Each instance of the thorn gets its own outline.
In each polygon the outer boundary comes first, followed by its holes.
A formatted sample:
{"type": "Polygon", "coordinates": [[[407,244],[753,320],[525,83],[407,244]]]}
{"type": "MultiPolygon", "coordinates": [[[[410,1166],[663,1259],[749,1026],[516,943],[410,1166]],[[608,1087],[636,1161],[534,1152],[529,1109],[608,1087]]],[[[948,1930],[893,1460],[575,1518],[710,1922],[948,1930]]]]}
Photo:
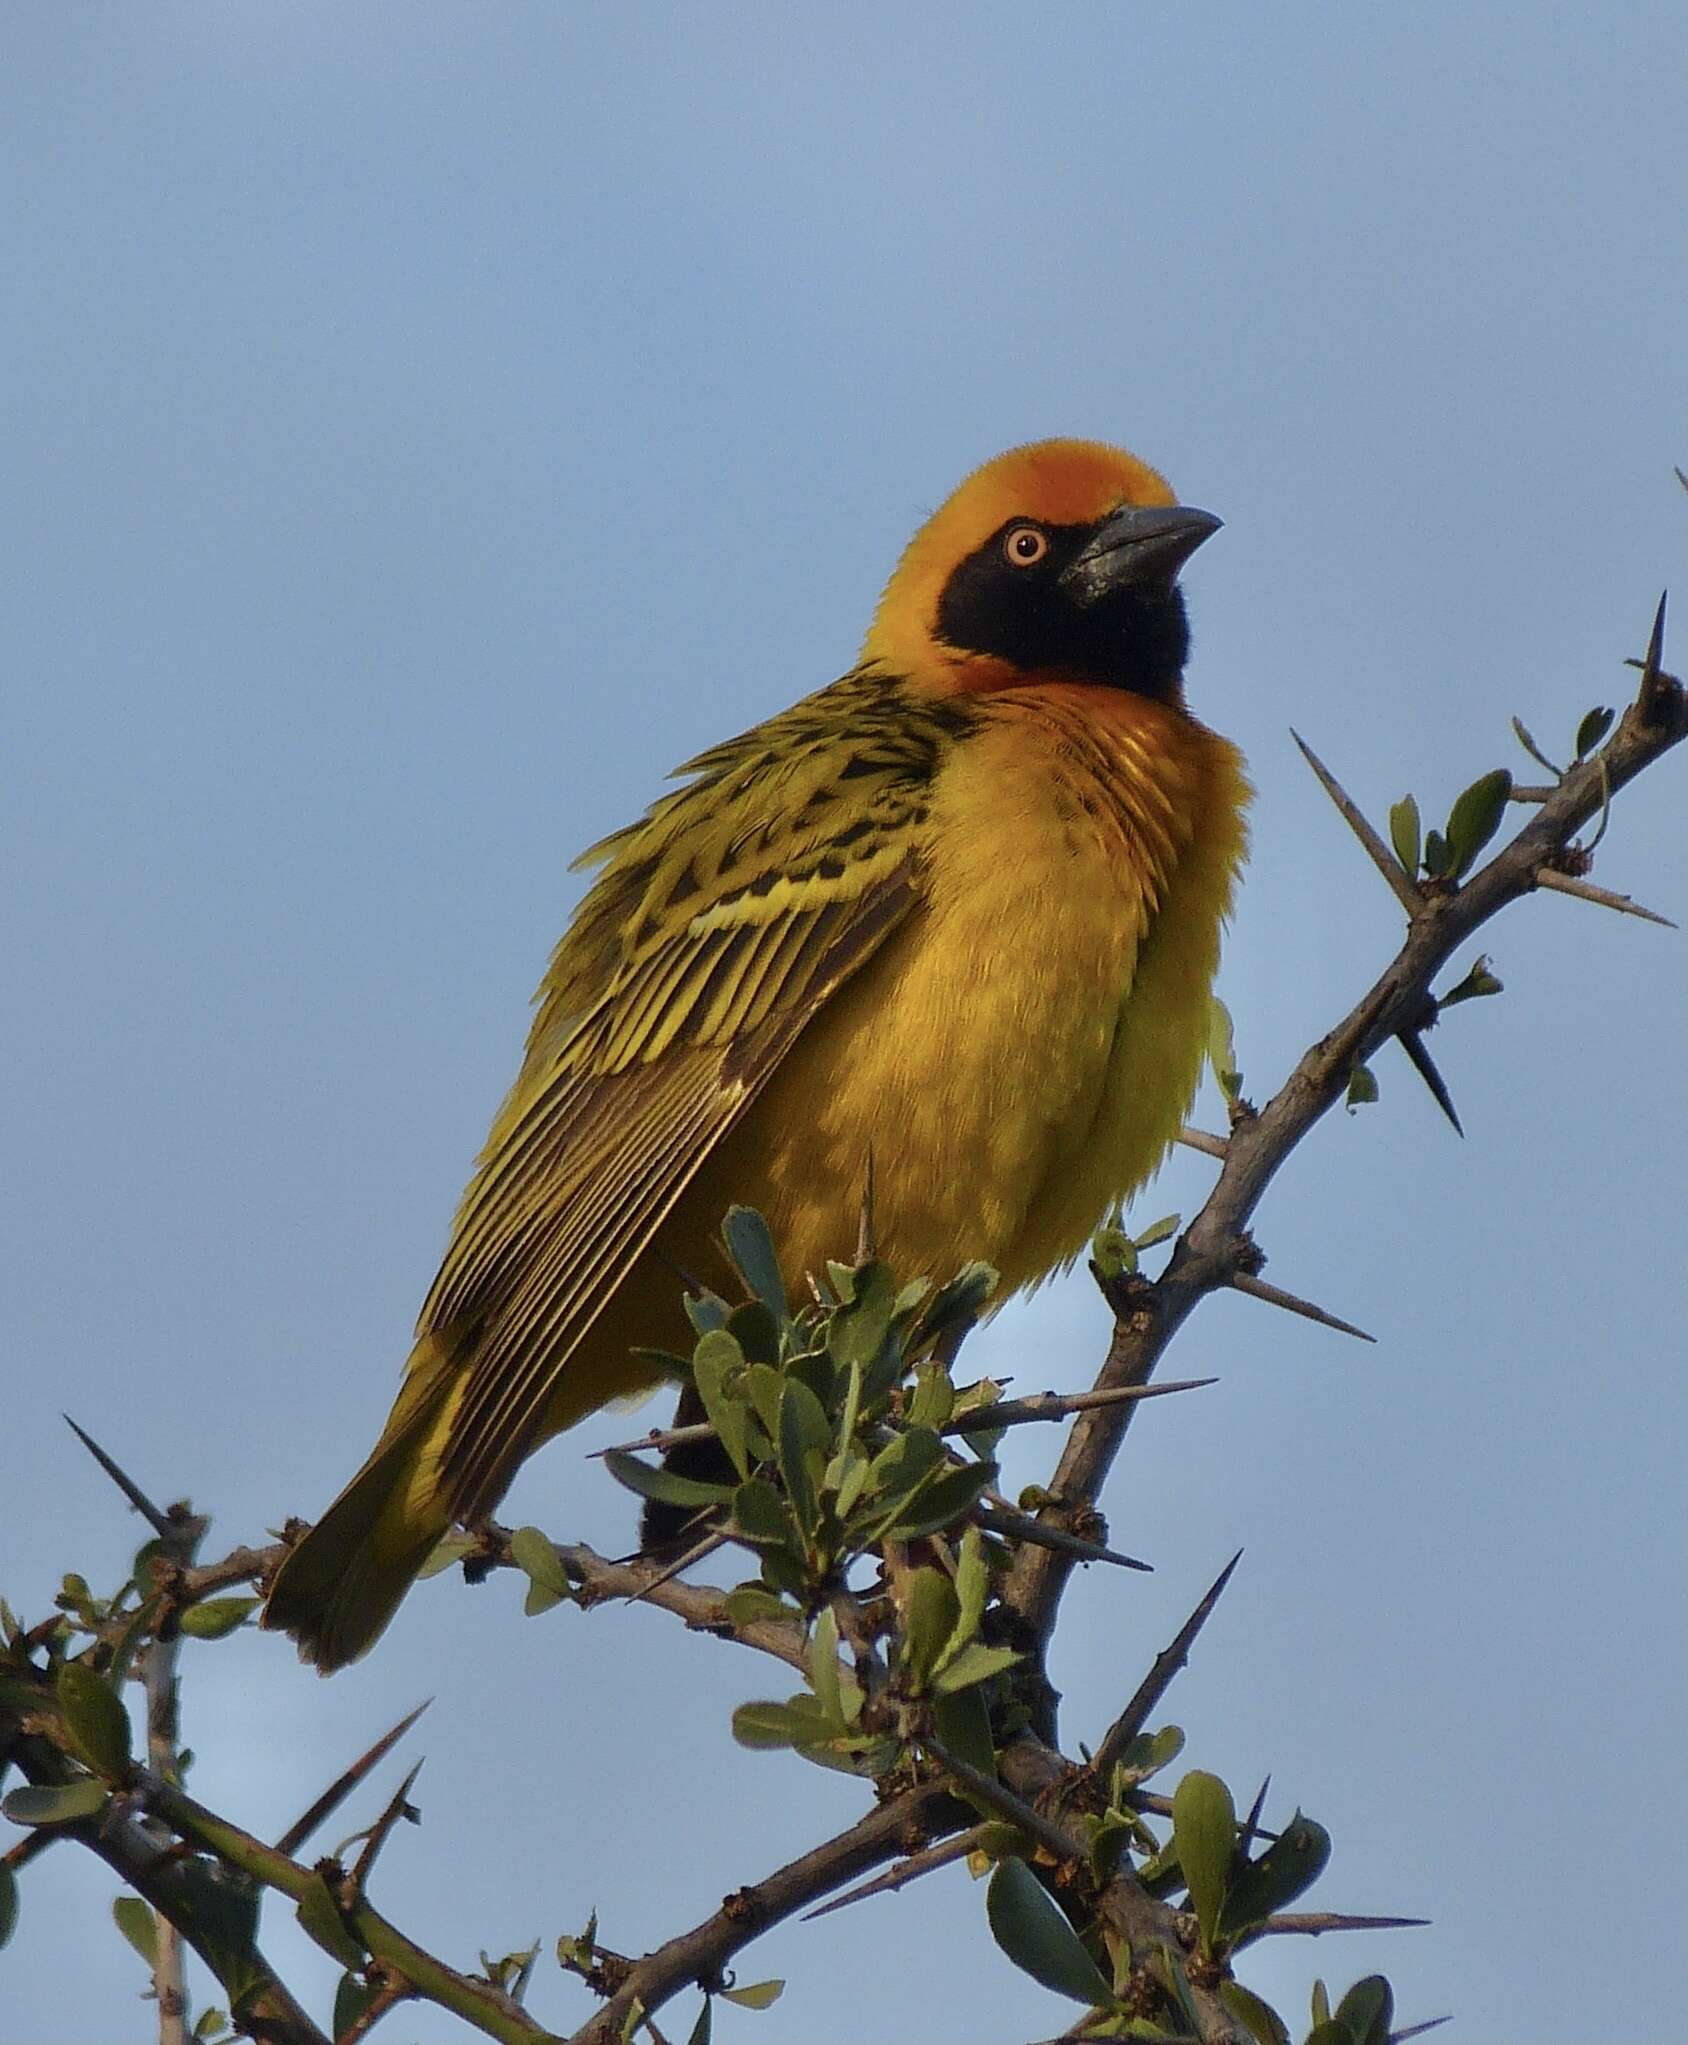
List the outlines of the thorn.
{"type": "Polygon", "coordinates": [[[425,1760],[420,1757],[406,1776],[371,1830],[351,1874],[351,1890],[354,1895],[361,1896],[375,1861],[397,1823],[403,1816],[411,1815],[408,1798],[425,1760]]]}
{"type": "Polygon", "coordinates": [[[667,1566],[625,1601],[629,1604],[642,1602],[693,1564],[705,1558],[727,1543],[729,1537],[725,1532],[713,1531],[667,1566]]]}
{"type": "Polygon", "coordinates": [[[1552,868],[1543,868],[1535,877],[1537,887],[1579,898],[1621,913],[1632,915],[1668,929],[1679,928],[1673,921],[1637,903],[1629,896],[1606,889],[1580,878],[1561,873],[1552,868]]]}
{"type": "Polygon", "coordinates": [[[1045,1524],[1010,1507],[981,1505],[975,1509],[973,1517],[984,1530],[1002,1533],[1018,1540],[1086,1561],[1099,1561],[1141,1572],[1152,1573],[1153,1565],[1045,1524]]]}
{"type": "Polygon", "coordinates": [[[947,1749],[938,1739],[923,1734],[919,1743],[973,1799],[989,1808],[1037,1841],[1061,1864],[1083,1860],[1084,1848],[994,1776],[986,1774],[947,1749]]]}
{"type": "Polygon", "coordinates": [[[1187,1664],[1189,1650],[1224,1591],[1242,1556],[1240,1548],[1220,1573],[1167,1648],[1157,1655],[1146,1677],[1104,1737],[1086,1770],[1095,1781],[1101,1781],[1144,1727],[1177,1672],[1187,1664]]]}
{"type": "Polygon", "coordinates": [[[1055,1421],[1098,1408],[1168,1396],[1217,1384],[1217,1376],[1198,1379],[1109,1388],[1068,1395],[1045,1393],[976,1408],[945,1423],[938,1431],[944,1437],[963,1436],[1035,1421],[1055,1421]]]}
{"type": "MultiPolygon", "coordinates": [[[[1673,465],[1675,476],[1685,491],[1688,491],[1688,476],[1679,465],[1673,465]]],[[[1446,2021],[1446,2019],[1440,2019],[1436,2021],[1446,2021]]]]}
{"type": "Polygon", "coordinates": [[[1269,1773],[1264,1779],[1251,1807],[1243,1829],[1243,1838],[1247,1838],[1259,1836],[1259,1820],[1269,1788],[1271,1778],[1269,1773]]]}
{"type": "Polygon", "coordinates": [[[1405,2045],[1405,2041],[1412,2039],[1452,2021],[1451,2013],[1416,2024],[1390,2034],[1389,2045],[1405,2045]]]}
{"type": "Polygon", "coordinates": [[[276,1851],[290,1857],[333,1812],[416,1722],[432,1702],[431,1698],[423,1701],[361,1756],[319,1796],[307,1810],[276,1842],[276,1851]]]}
{"type": "Polygon", "coordinates": [[[147,1519],[157,1535],[164,1538],[177,1530],[177,1523],[171,1516],[153,1504],[143,1491],[101,1447],[66,1413],[62,1418],[137,1512],[147,1519]]]}
{"type": "Polygon", "coordinates": [[[1232,1288],[1247,1295],[1368,1343],[1374,1343],[1376,1339],[1364,1330],[1328,1312],[1249,1273],[1237,1272],[1229,1281],[1232,1288]]]}
{"type": "Polygon", "coordinates": [[[875,1255],[875,1161],[871,1142],[866,1153],[863,1188],[859,1222],[856,1259],[858,1266],[869,1262],[875,1255]]]}
{"type": "Polygon", "coordinates": [[[587,1460],[600,1459],[614,1453],[666,1452],[672,1448],[716,1439],[716,1431],[712,1423],[701,1422],[665,1429],[652,1428],[644,1435],[634,1440],[612,1445],[587,1453],[587,1460]]]}
{"type": "Polygon", "coordinates": [[[1291,735],[1320,783],[1410,917],[1417,916],[1424,901],[1415,883],[1339,783],[1309,747],[1292,728],[1291,735]]]}
{"type": "Polygon", "coordinates": [[[1408,1058],[1457,1134],[1463,1138],[1463,1129],[1444,1080],[1416,1030],[1403,1030],[1398,1033],[1398,1039],[1408,1058]]]}
{"type": "Polygon", "coordinates": [[[1421,1928],[1431,1925],[1432,1920],[1401,1916],[1360,1915],[1335,1912],[1276,1913],[1255,1927],[1253,1935],[1275,1935],[1296,1934],[1316,1937],[1328,1932],[1421,1928]]]}
{"type": "Polygon", "coordinates": [[[1223,1161],[1228,1156],[1228,1144],[1226,1139],[1190,1125],[1186,1125],[1180,1132],[1176,1140],[1181,1144],[1223,1161]]]}
{"type": "Polygon", "coordinates": [[[806,1913],[801,1921],[813,1921],[877,1894],[894,1892],[923,1875],[965,1858],[979,1842],[985,1831],[984,1825],[976,1825],[905,1858],[886,1871],[806,1913]]]}

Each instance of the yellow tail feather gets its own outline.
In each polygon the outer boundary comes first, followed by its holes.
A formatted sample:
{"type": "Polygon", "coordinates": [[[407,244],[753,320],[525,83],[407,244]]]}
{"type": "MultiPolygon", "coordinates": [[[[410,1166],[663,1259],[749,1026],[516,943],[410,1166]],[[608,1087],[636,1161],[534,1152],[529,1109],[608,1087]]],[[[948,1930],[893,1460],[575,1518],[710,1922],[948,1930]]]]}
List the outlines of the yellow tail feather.
{"type": "Polygon", "coordinates": [[[382,1440],[344,1490],[285,1558],[271,1588],[260,1623],[295,1637],[301,1658],[326,1675],[357,1659],[376,1642],[451,1520],[438,1480],[439,1458],[457,1404],[444,1346],[427,1339],[413,1357],[405,1386],[382,1440]]]}

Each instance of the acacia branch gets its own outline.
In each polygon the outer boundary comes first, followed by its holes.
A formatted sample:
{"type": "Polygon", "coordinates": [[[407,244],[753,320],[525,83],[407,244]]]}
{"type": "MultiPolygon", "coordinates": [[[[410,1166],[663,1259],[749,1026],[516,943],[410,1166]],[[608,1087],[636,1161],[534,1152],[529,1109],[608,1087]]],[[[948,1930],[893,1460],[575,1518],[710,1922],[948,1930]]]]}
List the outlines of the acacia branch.
{"type": "MultiPolygon", "coordinates": [[[[1412,908],[1406,939],[1394,960],[1338,1026],[1311,1047],[1263,1110],[1237,1118],[1213,1191],[1177,1244],[1165,1272],[1155,1284],[1134,1289],[1130,1313],[1120,1314],[1095,1390],[1146,1384],[1172,1339],[1202,1299],[1234,1282],[1251,1260],[1245,1232],[1273,1177],[1317,1122],[1342,1098],[1352,1072],[1388,1041],[1421,1023],[1433,981],[1452,955],[1499,912],[1532,891],[1563,861],[1577,832],[1605,809],[1611,797],[1688,735],[1683,686],[1658,670],[1657,633],[1639,691],[1600,752],[1577,764],[1549,791],[1519,833],[1456,890],[1424,894],[1412,908]]],[[[1049,1487],[1065,1509],[1092,1509],[1129,1426],[1133,1406],[1096,1408],[1077,1417],[1049,1487]]],[[[1073,1562],[1051,1550],[1025,1548],[1016,1560],[1006,1598],[1040,1643],[1047,1643],[1073,1562]]]]}
{"type": "Polygon", "coordinates": [[[638,1961],[603,2007],[570,2039],[570,2045],[616,2045],[635,2009],[652,2012],[690,1984],[712,1993],[722,1985],[722,1970],[733,1955],[759,1934],[868,1871],[910,1852],[936,1829],[953,1830],[974,1816],[940,1783],[919,1785],[875,1809],[853,1826],[755,1884],[732,1892],[711,1917],[638,1961]]]}

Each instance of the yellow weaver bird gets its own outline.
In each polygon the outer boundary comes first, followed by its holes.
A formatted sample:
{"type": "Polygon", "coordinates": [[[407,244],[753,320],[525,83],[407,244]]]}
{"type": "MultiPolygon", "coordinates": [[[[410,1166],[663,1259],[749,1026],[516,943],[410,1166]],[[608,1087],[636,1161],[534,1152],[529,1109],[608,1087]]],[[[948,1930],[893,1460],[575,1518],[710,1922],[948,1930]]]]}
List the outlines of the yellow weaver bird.
{"type": "Polygon", "coordinates": [[[874,1159],[877,1249],[901,1274],[943,1278],[970,1257],[998,1267],[1003,1297],[1074,1259],[1108,1210],[1156,1169],[1180,1127],[1200,1075],[1220,934],[1246,844],[1241,756],[1186,710],[1181,679],[1189,641],[1178,571],[1220,521],[1178,504],[1160,475],[1120,449],[1070,438],[1012,449],[970,476],[913,537],[884,593],[856,666],[831,686],[687,763],[685,784],[582,857],[600,870],[550,963],[522,1065],[462,1202],[393,1410],[368,1461],[280,1566],[263,1616],[326,1673],[372,1645],[446,1529],[483,1522],[538,1444],[659,1375],[634,1349],[690,1349],[675,1273],[722,1270],[715,1232],[733,1201],[761,1209],[789,1270],[820,1269],[854,1242],[867,1158],[874,1159]]]}

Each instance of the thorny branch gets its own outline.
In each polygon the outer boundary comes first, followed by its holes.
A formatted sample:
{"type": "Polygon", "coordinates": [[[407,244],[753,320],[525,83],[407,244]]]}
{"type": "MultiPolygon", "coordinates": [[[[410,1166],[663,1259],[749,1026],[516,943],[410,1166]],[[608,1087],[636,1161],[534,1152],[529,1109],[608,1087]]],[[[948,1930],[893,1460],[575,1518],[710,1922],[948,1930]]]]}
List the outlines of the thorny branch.
{"type": "MultiPolygon", "coordinates": [[[[1517,836],[1457,889],[1408,880],[1327,771],[1319,774],[1409,916],[1400,953],[1340,1024],[1311,1048],[1262,1110],[1237,1112],[1229,1139],[1202,1138],[1199,1147],[1223,1159],[1212,1194],[1178,1242],[1163,1276],[1115,1287],[1116,1329],[1090,1393],[1026,1399],[1000,1419],[1072,1418],[1043,1514],[1053,1530],[1096,1525],[1096,1502],[1139,1400],[1173,1336],[1207,1295],[1239,1283],[1269,1299],[1246,1229],[1275,1174],[1378,1047],[1423,1028],[1433,980],[1455,951],[1502,909],[1538,887],[1559,888],[1588,864],[1572,841],[1613,795],[1688,734],[1682,686],[1660,671],[1657,629],[1637,695],[1602,750],[1571,768],[1555,786],[1529,790],[1535,812],[1517,836]]],[[[998,1789],[941,1745],[927,1741],[928,1762],[858,1823],[723,1903],[709,1918],[639,1960],[620,1965],[601,2008],[575,2036],[575,2045],[603,2045],[631,2034],[688,1984],[718,1990],[729,1962],[755,1935],[889,1862],[906,1861],[908,1879],[959,1856],[932,1843],[977,1826],[980,1802],[1025,1824],[1054,1863],[1083,1859],[1078,1840],[1060,1824],[1061,1804],[1097,1778],[1058,1752],[1052,1700],[1044,1722],[1018,1734],[999,1753],[998,1789]]],[[[506,2045],[550,2040],[547,2031],[495,1982],[459,1973],[420,1948],[371,1906],[358,1880],[327,1862],[312,1869],[196,1803],[174,1781],[173,1667],[158,1644],[148,1649],[148,1757],[97,1815],[57,1829],[100,1856],[217,1970],[217,1944],[206,1935],[203,1885],[217,1866],[299,1901],[329,1874],[342,1927],[370,1958],[384,2007],[406,1997],[434,2001],[506,2045]]],[[[803,1627],[790,1621],[733,1618],[721,1592],[683,1582],[651,1561],[612,1562],[577,1544],[557,1551],[582,1606],[636,1597],[670,1611],[691,1629],[729,1638],[803,1671],[810,1655],[803,1627]]],[[[1049,1640],[1072,1566],[1087,1541],[1020,1543],[1002,1601],[1039,1649],[1049,1640]]],[[[168,1640],[183,1609],[235,1583],[264,1582],[286,1545],[237,1549],[217,1563],[193,1567],[188,1539],[161,1575],[152,1635],[168,1640]]],[[[33,1784],[63,1784],[77,1778],[52,1734],[50,1691],[37,1711],[15,1681],[0,1692],[0,1750],[33,1784]]],[[[237,2022],[260,2045],[327,2045],[326,2039],[251,1944],[237,2022]]],[[[1122,1871],[1099,1894],[1099,1918],[1140,1952],[1181,1951],[1188,1933],[1178,1914],[1122,1871]]],[[[1145,1721],[1212,1601],[1208,1598],[1120,1715],[1097,1760],[1113,1759],[1145,1721]]],[[[1203,2045],[1247,2045],[1239,2022],[1206,1984],[1190,1989],[1203,2045]]],[[[1360,1922],[1325,1913],[1279,1916],[1266,1929],[1311,1933],[1360,1922]]],[[[474,1558],[484,1568],[510,1565],[509,1537],[490,1529],[474,1558]]],[[[102,1631],[108,1648],[135,1616],[115,1614],[102,1631]]],[[[1582,884],[1574,891],[1619,908],[1628,900],[1582,884]]],[[[150,1509],[98,1448],[94,1450],[142,1511],[150,1509]]],[[[851,1895],[900,1886],[897,1870],[851,1895]]],[[[358,1782],[385,1743],[347,1773],[358,1782]]]]}

